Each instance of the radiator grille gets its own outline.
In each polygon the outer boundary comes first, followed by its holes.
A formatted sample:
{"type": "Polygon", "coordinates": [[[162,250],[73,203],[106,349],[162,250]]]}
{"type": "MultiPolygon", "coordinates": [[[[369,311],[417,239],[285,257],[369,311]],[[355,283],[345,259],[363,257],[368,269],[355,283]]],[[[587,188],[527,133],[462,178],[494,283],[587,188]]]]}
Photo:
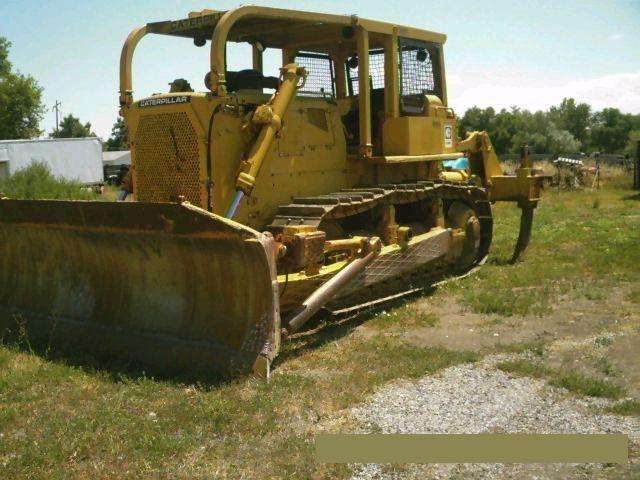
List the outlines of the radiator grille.
{"type": "Polygon", "coordinates": [[[186,113],[182,112],[153,115],[142,117],[135,135],[134,152],[134,159],[136,175],[136,200],[148,202],[160,202],[175,201],[181,195],[192,204],[203,207],[205,203],[200,186],[200,166],[197,135],[186,113]]]}

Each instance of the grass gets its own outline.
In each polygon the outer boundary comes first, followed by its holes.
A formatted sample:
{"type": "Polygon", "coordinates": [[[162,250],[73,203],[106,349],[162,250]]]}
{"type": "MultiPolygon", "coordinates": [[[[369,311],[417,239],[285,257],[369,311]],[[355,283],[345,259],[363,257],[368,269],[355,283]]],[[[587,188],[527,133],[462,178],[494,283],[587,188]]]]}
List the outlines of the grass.
{"type": "Polygon", "coordinates": [[[620,402],[616,403],[607,409],[609,412],[621,415],[640,416],[640,401],[633,399],[627,399],[620,402]]]}
{"type": "MultiPolygon", "coordinates": [[[[507,316],[543,316],[553,311],[553,306],[563,298],[578,297],[593,301],[606,299],[611,293],[611,287],[622,282],[640,282],[640,250],[637,246],[640,239],[639,197],[629,195],[630,178],[617,171],[615,176],[604,179],[602,190],[594,191],[558,192],[554,189],[547,189],[535,213],[532,240],[523,262],[504,268],[515,243],[520,213],[518,208],[510,204],[497,204],[494,208],[495,226],[492,253],[488,262],[478,274],[459,282],[453,289],[465,307],[474,312],[507,316]]],[[[626,297],[630,302],[640,303],[640,289],[636,288],[626,297]]]]}
{"type": "Polygon", "coordinates": [[[426,327],[435,327],[439,324],[440,320],[436,313],[417,308],[411,303],[407,303],[397,307],[384,310],[373,319],[369,325],[379,330],[384,330],[393,327],[399,330],[409,327],[411,328],[426,327]]]}
{"type": "Polygon", "coordinates": [[[619,375],[620,373],[619,369],[606,357],[602,357],[597,361],[597,365],[602,373],[608,377],[614,377],[619,375]]]}
{"type": "Polygon", "coordinates": [[[566,372],[546,366],[539,362],[534,362],[522,359],[502,362],[497,365],[500,370],[521,376],[526,376],[536,378],[546,378],[551,385],[565,389],[573,393],[586,396],[616,399],[621,398],[627,392],[624,388],[609,381],[584,375],[574,371],[566,372]]]}
{"type": "Polygon", "coordinates": [[[498,344],[496,347],[497,350],[501,352],[512,353],[517,353],[517,354],[529,352],[534,354],[538,356],[543,356],[545,347],[545,342],[541,341],[529,341],[531,342],[526,342],[507,344],[498,344]]]}
{"type": "MultiPolygon", "coordinates": [[[[154,377],[138,366],[78,353],[62,355],[24,341],[20,344],[0,344],[0,470],[2,478],[191,477],[224,478],[343,478],[351,476],[348,466],[314,464],[313,436],[320,431],[350,431],[344,412],[386,383],[401,378],[419,378],[453,365],[478,359],[477,353],[436,347],[426,348],[407,344],[395,333],[406,327],[437,327],[439,318],[414,302],[407,302],[367,320],[375,335],[364,338],[351,332],[365,318],[327,327],[312,335],[296,338],[285,345],[269,384],[247,377],[224,383],[214,378],[154,377]]],[[[491,260],[476,275],[448,284],[428,299],[437,303],[455,297],[471,310],[497,316],[544,315],[566,297],[598,302],[623,285],[640,285],[640,251],[637,247],[640,228],[639,203],[620,179],[603,180],[604,188],[598,192],[546,192],[536,214],[532,244],[523,264],[506,265],[517,234],[519,210],[502,204],[495,207],[496,228],[491,260]],[[588,299],[586,291],[600,292],[588,299]]],[[[524,361],[501,366],[512,373],[544,378],[577,394],[621,398],[625,390],[609,382],[551,368],[538,362],[524,361]]],[[[76,198],[78,185],[52,190],[28,187],[27,175],[11,179],[14,186],[23,185],[22,194],[11,193],[4,183],[0,190],[10,196],[44,195],[49,198],[76,198]]],[[[542,340],[497,346],[498,350],[516,353],[530,352],[542,358],[546,350],[542,340]]],[[[637,414],[637,400],[614,403],[615,414],[637,414]]],[[[51,181],[45,174],[31,171],[30,176],[51,181]]],[[[632,302],[640,299],[635,289],[627,298],[632,302]]]]}
{"type": "Polygon", "coordinates": [[[0,180],[0,192],[9,198],[18,199],[48,199],[71,200],[97,200],[99,196],[87,189],[78,181],[55,177],[45,163],[37,162],[33,162],[30,166],[16,172],[4,179],[0,180]]]}
{"type": "Polygon", "coordinates": [[[640,304],[640,288],[636,288],[628,292],[626,296],[626,300],[636,304],[640,304]]]}
{"type": "Polygon", "coordinates": [[[571,392],[586,396],[616,399],[620,398],[627,392],[624,388],[609,381],[597,378],[586,376],[576,372],[560,373],[556,373],[550,381],[551,385],[567,389],[571,392]]]}
{"type": "Polygon", "coordinates": [[[11,346],[4,346],[0,360],[5,365],[0,371],[0,430],[0,467],[7,478],[22,476],[28,478],[119,476],[126,472],[133,477],[154,475],[247,478],[285,477],[298,478],[346,476],[348,472],[345,466],[318,466],[313,463],[313,434],[317,423],[358,402],[380,385],[395,378],[417,378],[457,363],[476,360],[475,354],[436,348],[420,348],[400,343],[391,338],[379,336],[365,342],[344,336],[339,327],[331,339],[317,337],[288,344],[282,358],[288,359],[269,383],[252,379],[243,379],[221,384],[204,379],[192,381],[148,377],[138,370],[133,371],[95,368],[82,359],[46,359],[11,346]]]}
{"type": "Polygon", "coordinates": [[[595,345],[599,347],[607,347],[612,345],[613,344],[613,340],[614,339],[609,336],[604,335],[597,337],[594,341],[595,345]]]}

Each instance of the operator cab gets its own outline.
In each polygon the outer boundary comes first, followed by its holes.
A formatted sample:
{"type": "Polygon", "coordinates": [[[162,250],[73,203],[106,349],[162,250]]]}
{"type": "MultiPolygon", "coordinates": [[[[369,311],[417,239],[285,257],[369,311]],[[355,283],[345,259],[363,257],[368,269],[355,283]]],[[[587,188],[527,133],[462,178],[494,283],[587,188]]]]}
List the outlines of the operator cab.
{"type": "MultiPolygon", "coordinates": [[[[279,52],[279,66],[294,62],[309,72],[305,84],[297,93],[298,101],[323,100],[340,111],[349,154],[367,158],[402,156],[425,162],[424,155],[454,155],[455,116],[448,107],[444,74],[443,44],[447,38],[443,34],[350,16],[300,12],[264,7],[244,6],[228,12],[209,10],[191,13],[187,19],[152,23],[133,33],[128,42],[134,47],[142,36],[149,33],[191,38],[196,46],[211,45],[210,69],[205,78],[206,94],[222,97],[245,91],[255,93],[278,89],[279,78],[264,73],[263,62],[264,51],[279,52]],[[235,70],[227,65],[227,45],[233,43],[251,45],[251,55],[247,67],[235,70]]],[[[132,103],[130,71],[132,49],[127,44],[123,52],[121,71],[121,105],[132,103]]]]}

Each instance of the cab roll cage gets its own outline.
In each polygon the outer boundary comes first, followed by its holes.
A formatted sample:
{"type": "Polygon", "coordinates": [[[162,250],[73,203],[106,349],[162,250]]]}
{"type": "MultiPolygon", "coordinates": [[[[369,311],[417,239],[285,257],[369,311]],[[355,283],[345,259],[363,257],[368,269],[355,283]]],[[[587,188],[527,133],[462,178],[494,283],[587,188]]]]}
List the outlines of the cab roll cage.
{"type": "MultiPolygon", "coordinates": [[[[226,44],[234,27],[242,20],[270,21],[283,20],[294,23],[307,24],[311,28],[316,25],[333,26],[350,31],[355,39],[356,52],[358,56],[359,152],[361,156],[372,157],[371,92],[369,77],[369,56],[371,37],[375,37],[376,47],[384,50],[385,87],[384,94],[385,118],[395,118],[400,117],[399,38],[408,38],[437,45],[438,76],[444,80],[444,58],[442,47],[446,39],[445,35],[387,23],[364,19],[357,16],[337,15],[293,11],[274,8],[248,5],[224,12],[208,10],[191,14],[187,20],[151,23],[133,30],[127,38],[122,49],[120,61],[120,105],[122,109],[130,108],[133,103],[132,64],[134,51],[141,39],[149,33],[156,33],[181,36],[194,36],[195,29],[204,25],[214,25],[210,53],[211,90],[214,95],[226,96],[226,44]]],[[[294,43],[281,46],[283,54],[283,66],[293,61],[297,50],[313,48],[312,44],[328,53],[336,65],[344,65],[348,55],[354,49],[337,46],[335,41],[327,38],[322,46],[322,38],[310,40],[307,36],[307,43],[294,43]]],[[[344,68],[336,68],[335,73],[338,99],[346,97],[346,81],[344,68]]],[[[253,43],[253,68],[262,72],[262,51],[253,43]]],[[[440,82],[440,92],[443,105],[447,106],[446,83],[440,82]]]]}

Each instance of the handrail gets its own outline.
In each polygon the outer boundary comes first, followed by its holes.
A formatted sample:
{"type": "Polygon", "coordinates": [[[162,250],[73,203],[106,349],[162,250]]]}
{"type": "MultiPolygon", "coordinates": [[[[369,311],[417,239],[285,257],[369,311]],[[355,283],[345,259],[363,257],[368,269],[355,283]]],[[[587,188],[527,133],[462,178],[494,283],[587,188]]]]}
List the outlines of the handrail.
{"type": "Polygon", "coordinates": [[[127,38],[122,48],[120,62],[120,107],[128,107],[133,103],[132,64],[133,54],[138,43],[148,32],[148,26],[143,26],[132,31],[127,38]]]}

